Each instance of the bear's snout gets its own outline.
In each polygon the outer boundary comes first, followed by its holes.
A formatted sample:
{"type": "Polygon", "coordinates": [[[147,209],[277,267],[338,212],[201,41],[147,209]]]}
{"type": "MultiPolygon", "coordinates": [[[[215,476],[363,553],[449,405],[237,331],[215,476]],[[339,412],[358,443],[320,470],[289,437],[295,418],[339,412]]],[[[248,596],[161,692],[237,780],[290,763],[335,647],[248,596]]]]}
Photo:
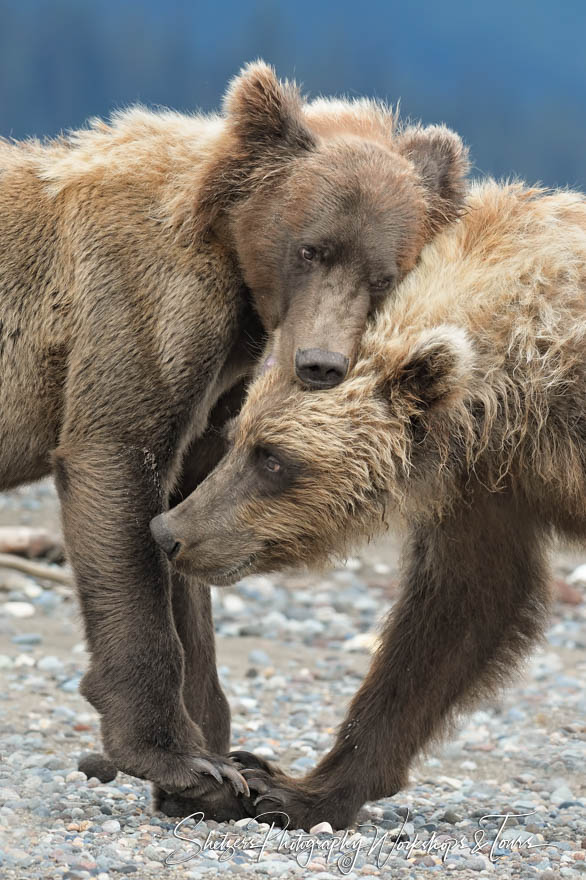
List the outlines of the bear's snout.
{"type": "Polygon", "coordinates": [[[175,537],[171,531],[166,521],[165,515],[161,514],[151,520],[150,527],[150,531],[155,541],[161,549],[165,552],[169,559],[173,559],[178,553],[181,548],[181,543],[175,537]]]}
{"type": "Polygon", "coordinates": [[[331,388],[341,383],[347,375],[349,364],[349,358],[340,353],[316,348],[309,349],[298,349],[295,356],[295,372],[300,381],[309,388],[318,389],[331,388]]]}

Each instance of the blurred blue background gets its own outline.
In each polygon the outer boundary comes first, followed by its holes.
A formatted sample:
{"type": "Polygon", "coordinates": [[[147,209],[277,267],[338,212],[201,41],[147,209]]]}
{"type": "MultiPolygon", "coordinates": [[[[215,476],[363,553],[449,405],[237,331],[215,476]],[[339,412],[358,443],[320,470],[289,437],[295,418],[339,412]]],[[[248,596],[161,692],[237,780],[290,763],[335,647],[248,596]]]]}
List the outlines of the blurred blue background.
{"type": "Polygon", "coordinates": [[[521,176],[531,181],[586,187],[586,1],[494,0],[490,4],[466,0],[373,0],[297,0],[293,3],[262,0],[205,3],[193,0],[0,0],[0,135],[16,137],[53,135],[61,130],[81,125],[91,115],[107,115],[112,108],[137,101],[185,110],[217,108],[227,81],[245,61],[261,56],[275,65],[280,76],[295,77],[309,94],[371,95],[401,104],[403,114],[429,121],[444,121],[459,131],[471,146],[477,172],[521,176]]]}

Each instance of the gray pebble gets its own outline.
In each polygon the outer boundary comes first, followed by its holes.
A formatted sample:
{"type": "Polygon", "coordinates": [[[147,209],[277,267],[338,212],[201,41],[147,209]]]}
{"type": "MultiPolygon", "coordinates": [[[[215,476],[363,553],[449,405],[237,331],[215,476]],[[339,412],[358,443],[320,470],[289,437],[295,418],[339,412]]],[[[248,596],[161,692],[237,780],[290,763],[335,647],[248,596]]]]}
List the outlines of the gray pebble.
{"type": "Polygon", "coordinates": [[[42,636],[37,633],[24,633],[12,637],[12,642],[18,645],[27,646],[32,646],[40,644],[42,640],[42,636]]]}
{"type": "Polygon", "coordinates": [[[63,681],[59,686],[61,690],[67,693],[77,693],[79,688],[80,678],[76,677],[63,681]]]}
{"type": "Polygon", "coordinates": [[[39,660],[37,664],[37,668],[43,671],[53,673],[59,673],[64,671],[64,664],[56,656],[48,655],[39,660]]]}
{"type": "Polygon", "coordinates": [[[261,667],[266,667],[271,665],[271,660],[268,654],[264,650],[257,649],[249,652],[248,657],[248,662],[253,666],[261,667]]]}
{"type": "Polygon", "coordinates": [[[468,858],[464,860],[464,865],[468,868],[474,871],[483,871],[486,866],[484,859],[477,857],[472,858],[468,858]]]}
{"type": "Polygon", "coordinates": [[[311,758],[307,757],[302,757],[295,760],[291,765],[291,769],[294,771],[304,772],[308,770],[314,766],[315,760],[311,758]]]}
{"type": "Polygon", "coordinates": [[[550,798],[550,802],[555,805],[558,805],[566,801],[573,801],[574,798],[571,790],[567,785],[563,785],[558,787],[551,793],[550,798]]]}
{"type": "Polygon", "coordinates": [[[165,860],[166,854],[162,850],[156,849],[154,845],[149,845],[143,850],[144,856],[148,860],[161,862],[165,860]]]}
{"type": "Polygon", "coordinates": [[[440,818],[440,821],[444,821],[450,824],[455,824],[462,821],[462,817],[453,810],[446,810],[440,818]]]}
{"type": "Polygon", "coordinates": [[[50,770],[55,770],[62,769],[64,764],[65,758],[56,756],[51,756],[43,761],[43,766],[50,770]]]}

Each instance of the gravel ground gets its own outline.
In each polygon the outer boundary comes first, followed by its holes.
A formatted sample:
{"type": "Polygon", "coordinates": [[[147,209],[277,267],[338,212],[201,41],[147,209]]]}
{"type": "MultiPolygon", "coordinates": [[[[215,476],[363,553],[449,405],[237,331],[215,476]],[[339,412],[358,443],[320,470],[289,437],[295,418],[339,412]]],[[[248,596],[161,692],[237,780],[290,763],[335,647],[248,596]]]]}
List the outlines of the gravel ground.
{"type": "MultiPolygon", "coordinates": [[[[155,877],[166,871],[180,878],[214,877],[220,869],[253,878],[291,877],[412,878],[455,873],[461,877],[536,877],[545,880],[586,876],[586,653],[586,605],[556,602],[545,646],[528,661],[523,675],[495,702],[464,718],[456,736],[415,768],[410,787],[393,798],[367,805],[360,817],[369,824],[353,835],[272,831],[256,822],[188,824],[178,831],[187,841],[174,837],[175,822],[150,811],[148,784],[120,774],[110,785],[88,780],[75,768],[82,752],[99,749],[98,716],[76,691],[87,660],[75,602],[66,587],[39,584],[23,575],[0,570],[0,674],[4,683],[0,708],[0,876],[6,880],[155,877]],[[505,814],[515,814],[499,832],[505,814]]],[[[214,604],[222,679],[233,709],[233,745],[259,753],[302,775],[331,744],[335,728],[368,665],[371,638],[383,613],[392,605],[397,563],[396,548],[387,540],[325,576],[306,575],[247,579],[236,587],[215,590],[214,604]]],[[[50,483],[0,496],[0,524],[36,524],[57,527],[57,504],[50,483]]],[[[554,564],[558,576],[567,580],[585,558],[559,553],[554,564]]]]}

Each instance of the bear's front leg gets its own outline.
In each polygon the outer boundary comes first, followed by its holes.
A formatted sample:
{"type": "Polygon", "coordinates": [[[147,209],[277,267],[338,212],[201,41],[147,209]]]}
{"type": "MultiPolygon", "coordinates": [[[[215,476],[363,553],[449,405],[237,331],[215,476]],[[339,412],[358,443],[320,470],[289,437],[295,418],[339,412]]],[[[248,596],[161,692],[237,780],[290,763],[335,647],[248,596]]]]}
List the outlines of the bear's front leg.
{"type": "Polygon", "coordinates": [[[168,565],[150,537],[149,522],[162,509],[160,475],[148,449],[132,445],[78,440],[75,445],[63,441],[54,456],[56,479],[62,506],[65,541],[76,578],[91,661],[80,690],[100,713],[103,742],[107,756],[119,770],[154,782],[166,792],[190,791],[204,794],[227,782],[237,793],[247,793],[247,784],[228,759],[208,750],[201,730],[187,712],[183,695],[185,657],[173,618],[168,565]]]}
{"type": "MultiPolygon", "coordinates": [[[[172,571],[173,605],[175,623],[184,651],[185,669],[183,697],[186,708],[191,718],[200,726],[209,750],[215,754],[226,755],[230,742],[230,711],[228,702],[219,682],[215,652],[215,638],[211,605],[210,587],[172,571]]],[[[186,791],[182,794],[171,794],[155,787],[153,793],[155,808],[172,817],[183,817],[202,811],[206,820],[226,821],[254,815],[254,808],[249,798],[241,796],[230,787],[224,785],[204,793],[199,790],[186,791]]]]}
{"type": "Polygon", "coordinates": [[[250,798],[244,798],[243,802],[252,806],[252,814],[259,820],[291,829],[304,829],[308,831],[315,825],[327,820],[336,830],[351,825],[361,804],[356,787],[348,782],[332,786],[333,777],[314,784],[309,777],[298,779],[288,776],[276,765],[246,751],[238,750],[230,753],[230,757],[239,771],[246,777],[251,793],[250,798]]]}
{"type": "MultiPolygon", "coordinates": [[[[277,767],[248,752],[232,752],[232,759],[248,783],[255,816],[257,820],[288,828],[309,830],[320,822],[329,822],[334,830],[346,828],[354,824],[358,811],[365,802],[394,794],[406,784],[406,778],[393,773],[390,767],[382,768],[375,747],[370,756],[356,754],[356,746],[352,744],[351,749],[340,748],[339,739],[334,748],[313,772],[302,778],[289,777],[277,767]]],[[[363,747],[372,748],[374,744],[363,743],[363,747]]]]}
{"type": "MultiPolygon", "coordinates": [[[[220,683],[216,664],[215,635],[212,613],[210,586],[171,569],[172,605],[175,624],[184,651],[184,675],[183,698],[189,716],[202,730],[208,749],[215,754],[226,755],[230,745],[230,708],[220,683]]],[[[241,406],[245,392],[245,383],[241,382],[222,396],[211,413],[205,433],[193,442],[184,456],[182,474],[169,501],[170,508],[187,497],[213,469],[226,451],[225,439],[222,429],[226,421],[237,413],[241,406]]],[[[195,790],[192,797],[189,790],[180,795],[167,793],[155,786],[153,792],[154,806],[169,816],[184,817],[202,810],[206,819],[225,821],[255,815],[251,799],[236,794],[232,788],[224,785],[209,791],[204,795],[195,790]]]]}
{"type": "Polygon", "coordinates": [[[530,515],[507,491],[491,494],[478,487],[474,497],[440,521],[416,526],[412,534],[405,565],[402,594],[390,616],[370,670],[350,706],[331,750],[304,779],[288,778],[253,757],[236,753],[236,765],[247,778],[257,813],[272,815],[276,823],[307,829],[326,820],[336,829],[352,824],[362,803],[394,795],[407,781],[410,764],[421,750],[444,731],[455,710],[466,708],[482,695],[494,692],[542,632],[548,603],[548,572],[543,553],[548,542],[530,515]]]}

